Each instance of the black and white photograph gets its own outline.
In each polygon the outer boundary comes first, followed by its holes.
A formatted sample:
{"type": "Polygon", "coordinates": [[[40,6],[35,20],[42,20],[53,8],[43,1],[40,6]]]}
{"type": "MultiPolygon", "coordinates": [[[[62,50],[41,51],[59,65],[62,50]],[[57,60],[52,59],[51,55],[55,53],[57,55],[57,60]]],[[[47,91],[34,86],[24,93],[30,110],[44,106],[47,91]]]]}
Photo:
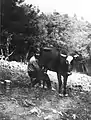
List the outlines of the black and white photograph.
{"type": "Polygon", "coordinates": [[[91,120],[91,12],[91,0],[0,0],[0,120],[91,120]]]}

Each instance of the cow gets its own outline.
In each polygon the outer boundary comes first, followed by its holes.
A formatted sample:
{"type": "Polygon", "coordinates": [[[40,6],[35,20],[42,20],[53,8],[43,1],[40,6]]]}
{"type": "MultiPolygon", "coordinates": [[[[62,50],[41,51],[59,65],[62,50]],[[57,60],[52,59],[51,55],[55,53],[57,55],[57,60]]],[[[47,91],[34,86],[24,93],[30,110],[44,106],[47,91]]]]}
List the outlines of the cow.
{"type": "Polygon", "coordinates": [[[37,58],[39,62],[40,67],[47,70],[53,71],[57,73],[58,83],[58,91],[60,95],[62,83],[61,77],[62,75],[64,79],[63,80],[64,84],[63,85],[64,91],[63,89],[63,94],[65,97],[66,93],[66,86],[68,77],[71,73],[73,60],[78,57],[78,55],[74,55],[74,56],[69,55],[61,54],[60,50],[55,47],[45,47],[43,48],[44,47],[40,48],[40,51],[38,55],[36,55],[37,58]]]}
{"type": "Polygon", "coordinates": [[[60,52],[56,47],[51,47],[53,48],[44,47],[46,48],[42,48],[40,49],[40,53],[39,58],[38,56],[40,66],[45,68],[46,70],[50,70],[55,72],[57,73],[58,83],[58,90],[59,94],[61,92],[61,88],[62,84],[61,75],[62,75],[64,79],[63,80],[64,84],[63,85],[64,91],[63,89],[63,94],[65,97],[66,93],[66,87],[68,76],[71,75],[72,67],[73,67],[73,63],[74,59],[75,59],[79,56],[78,55],[74,55],[74,56],[62,54],[60,52]]]}

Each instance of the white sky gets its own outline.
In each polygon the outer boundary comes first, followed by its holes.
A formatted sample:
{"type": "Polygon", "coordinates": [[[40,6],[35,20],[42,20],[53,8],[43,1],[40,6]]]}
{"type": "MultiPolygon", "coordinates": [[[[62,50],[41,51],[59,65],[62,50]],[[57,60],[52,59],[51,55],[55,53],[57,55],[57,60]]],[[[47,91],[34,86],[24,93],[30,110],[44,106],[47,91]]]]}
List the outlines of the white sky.
{"type": "Polygon", "coordinates": [[[75,14],[79,17],[77,18],[83,17],[83,18],[91,23],[91,0],[25,0],[26,3],[36,5],[34,6],[39,6],[40,11],[45,13],[49,13],[54,11],[55,10],[60,13],[62,14],[64,13],[70,15],[68,16],[73,16],[75,14]]]}

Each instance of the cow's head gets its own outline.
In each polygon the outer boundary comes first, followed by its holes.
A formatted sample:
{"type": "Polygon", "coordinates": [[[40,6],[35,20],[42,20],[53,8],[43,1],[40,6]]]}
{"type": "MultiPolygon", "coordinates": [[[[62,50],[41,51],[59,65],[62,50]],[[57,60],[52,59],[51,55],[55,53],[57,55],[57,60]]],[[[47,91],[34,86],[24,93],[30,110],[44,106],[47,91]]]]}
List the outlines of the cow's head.
{"type": "Polygon", "coordinates": [[[71,56],[73,55],[68,55],[66,58],[66,63],[68,66],[68,72],[71,72],[73,68],[73,64],[74,60],[75,60],[80,56],[77,54],[75,55],[71,56]]]}
{"type": "Polygon", "coordinates": [[[61,56],[65,58],[65,63],[67,67],[67,72],[71,72],[73,68],[73,64],[74,60],[75,60],[80,56],[78,54],[74,55],[67,55],[61,54],[61,56]]]}

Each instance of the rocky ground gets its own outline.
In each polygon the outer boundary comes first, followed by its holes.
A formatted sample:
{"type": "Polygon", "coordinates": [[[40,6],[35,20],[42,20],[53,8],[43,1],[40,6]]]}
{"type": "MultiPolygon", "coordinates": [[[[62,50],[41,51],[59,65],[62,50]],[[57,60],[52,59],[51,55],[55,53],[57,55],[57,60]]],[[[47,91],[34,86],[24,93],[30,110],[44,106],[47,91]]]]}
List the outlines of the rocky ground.
{"type": "MultiPolygon", "coordinates": [[[[30,82],[29,79],[27,72],[27,65],[20,63],[18,63],[14,61],[10,62],[6,61],[0,61],[0,107],[0,120],[91,120],[91,77],[84,74],[78,73],[73,72],[71,76],[69,76],[67,84],[67,91],[68,95],[67,97],[63,97],[59,96],[58,92],[53,90],[44,89],[40,87],[36,86],[35,88],[29,88],[26,84],[30,82]],[[6,88],[3,84],[3,81],[7,79],[11,81],[12,81],[11,87],[7,89],[6,88]]],[[[57,78],[56,73],[49,71],[48,70],[48,74],[52,82],[52,86],[56,89],[57,82],[57,78]]]]}

